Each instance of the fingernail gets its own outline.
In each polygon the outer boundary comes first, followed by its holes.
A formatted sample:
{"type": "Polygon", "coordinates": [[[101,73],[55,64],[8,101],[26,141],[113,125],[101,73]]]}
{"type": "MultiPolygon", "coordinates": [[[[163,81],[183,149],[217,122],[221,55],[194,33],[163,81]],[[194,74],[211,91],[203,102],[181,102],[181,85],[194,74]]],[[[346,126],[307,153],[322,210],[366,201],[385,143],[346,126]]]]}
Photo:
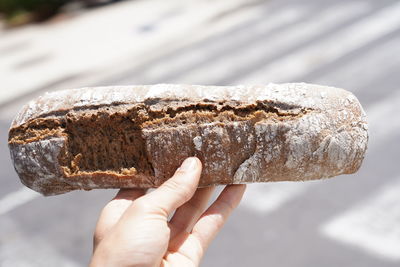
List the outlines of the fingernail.
{"type": "Polygon", "coordinates": [[[192,157],[185,159],[180,168],[180,170],[185,171],[190,171],[194,169],[197,163],[196,159],[192,157]]]}

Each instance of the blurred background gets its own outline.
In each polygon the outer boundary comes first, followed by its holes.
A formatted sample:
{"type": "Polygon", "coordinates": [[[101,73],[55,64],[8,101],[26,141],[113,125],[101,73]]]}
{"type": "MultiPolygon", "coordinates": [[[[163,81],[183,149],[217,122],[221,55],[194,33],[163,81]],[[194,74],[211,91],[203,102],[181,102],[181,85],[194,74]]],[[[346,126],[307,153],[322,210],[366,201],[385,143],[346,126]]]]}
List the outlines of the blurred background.
{"type": "Polygon", "coordinates": [[[88,192],[76,192],[45,198],[21,185],[12,167],[7,146],[7,133],[11,120],[24,103],[46,91],[88,86],[169,83],[183,83],[212,85],[261,84],[299,81],[341,87],[353,92],[364,106],[370,125],[370,139],[368,152],[361,170],[356,174],[316,182],[258,184],[250,185],[241,204],[209,249],[203,261],[203,266],[350,266],[354,267],[383,266],[400,266],[400,174],[399,170],[400,131],[400,2],[392,0],[264,0],[199,1],[159,0],[103,1],[95,0],[70,1],[63,0],[0,0],[0,178],[0,266],[86,266],[91,256],[93,230],[101,208],[117,193],[113,190],[99,190],[88,192]]]}

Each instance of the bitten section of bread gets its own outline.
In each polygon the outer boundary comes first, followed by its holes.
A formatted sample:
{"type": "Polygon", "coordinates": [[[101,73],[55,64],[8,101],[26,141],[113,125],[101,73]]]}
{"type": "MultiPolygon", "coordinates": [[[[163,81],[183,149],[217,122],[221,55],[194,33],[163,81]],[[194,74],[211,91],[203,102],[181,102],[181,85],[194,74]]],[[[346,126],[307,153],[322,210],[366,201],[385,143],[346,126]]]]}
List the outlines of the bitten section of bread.
{"type": "Polygon", "coordinates": [[[61,92],[63,105],[57,101],[57,92],[51,97],[40,98],[21,111],[9,132],[9,145],[14,165],[24,184],[46,195],[56,194],[76,189],[145,187],[156,187],[170,177],[185,157],[196,156],[204,163],[200,186],[223,184],[291,180],[306,180],[323,178],[356,171],[362,163],[368,138],[364,112],[354,96],[343,90],[312,85],[301,84],[293,88],[289,85],[276,85],[266,88],[254,87],[253,91],[245,89],[256,96],[243,95],[238,97],[235,87],[172,86],[166,85],[167,91],[161,91],[156,97],[150,86],[110,88],[91,88],[61,92]],[[125,101],[115,101],[115,92],[126,96],[125,101]],[[89,93],[90,97],[82,104],[82,96],[89,93]],[[43,166],[35,172],[31,170],[43,166]]]}

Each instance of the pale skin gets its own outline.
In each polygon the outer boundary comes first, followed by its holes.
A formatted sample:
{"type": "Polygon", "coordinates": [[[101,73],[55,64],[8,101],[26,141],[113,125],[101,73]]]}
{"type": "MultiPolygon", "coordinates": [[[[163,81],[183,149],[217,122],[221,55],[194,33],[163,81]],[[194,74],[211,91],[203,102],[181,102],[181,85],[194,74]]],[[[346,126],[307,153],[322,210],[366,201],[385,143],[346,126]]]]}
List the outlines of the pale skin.
{"type": "Polygon", "coordinates": [[[202,167],[199,159],[193,157],[185,160],[172,177],[155,190],[147,194],[144,189],[128,189],[120,190],[116,197],[107,204],[102,211],[95,230],[94,239],[94,250],[90,265],[91,267],[112,266],[139,266],[143,267],[150,266],[199,266],[201,260],[210,243],[221,229],[231,213],[238,205],[245,191],[245,185],[232,185],[226,186],[217,199],[207,208],[209,200],[215,188],[211,187],[197,189],[202,167]]]}

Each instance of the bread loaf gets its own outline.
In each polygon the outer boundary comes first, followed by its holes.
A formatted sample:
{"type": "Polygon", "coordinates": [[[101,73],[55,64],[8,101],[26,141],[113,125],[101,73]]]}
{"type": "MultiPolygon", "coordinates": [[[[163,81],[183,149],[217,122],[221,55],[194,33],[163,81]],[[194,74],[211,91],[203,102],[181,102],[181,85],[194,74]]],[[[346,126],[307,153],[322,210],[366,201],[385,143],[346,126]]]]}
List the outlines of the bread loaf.
{"type": "Polygon", "coordinates": [[[52,92],[33,100],[23,107],[12,123],[9,133],[9,147],[14,166],[23,184],[44,195],[54,195],[77,189],[151,187],[157,187],[172,175],[186,157],[196,156],[203,162],[203,170],[199,186],[277,181],[299,181],[317,179],[353,173],[359,169],[366,151],[368,136],[366,119],[363,109],[354,95],[344,90],[330,87],[300,83],[296,84],[270,84],[266,86],[209,86],[160,84],[156,85],[85,88],[52,92]]]}

